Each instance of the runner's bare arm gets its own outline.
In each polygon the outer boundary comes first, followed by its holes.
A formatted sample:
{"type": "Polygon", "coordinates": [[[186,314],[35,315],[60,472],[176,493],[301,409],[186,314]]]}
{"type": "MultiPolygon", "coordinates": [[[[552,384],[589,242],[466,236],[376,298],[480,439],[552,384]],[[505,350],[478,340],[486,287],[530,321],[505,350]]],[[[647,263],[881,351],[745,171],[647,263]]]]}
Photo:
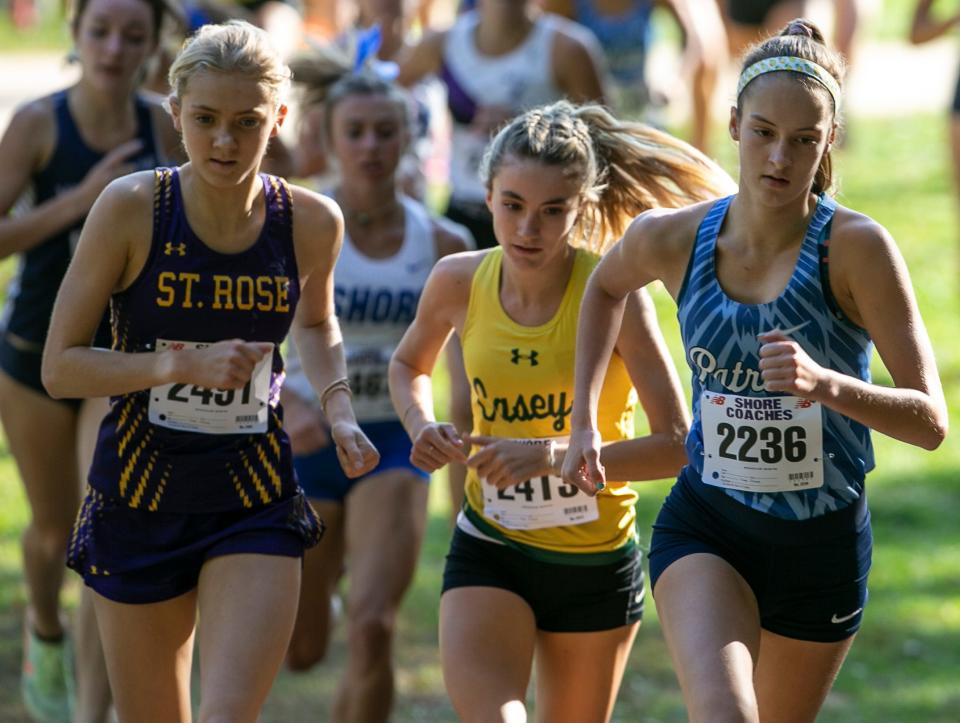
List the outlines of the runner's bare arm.
{"type": "Polygon", "coordinates": [[[895,384],[893,389],[857,379],[837,371],[823,368],[813,362],[796,342],[777,334],[761,335],[761,373],[768,391],[782,391],[813,399],[884,434],[927,449],[935,449],[945,437],[948,425],[946,405],[931,344],[921,317],[906,265],[893,239],[885,229],[868,218],[845,209],[839,209],[831,239],[830,283],[835,296],[845,315],[869,333],[895,384]]]}
{"type": "Polygon", "coordinates": [[[651,431],[647,436],[604,444],[600,457],[608,481],[641,481],[675,476],[686,459],[684,443],[689,426],[689,415],[678,375],[659,327],[653,302],[645,289],[628,295],[616,348],[617,353],[623,358],[635,387],[651,431]]]}
{"type": "MultiPolygon", "coordinates": [[[[343,235],[343,220],[339,209],[333,201],[306,189],[293,186],[294,226],[294,239],[301,282],[301,297],[291,330],[292,337],[297,346],[303,369],[314,390],[319,394],[336,380],[347,377],[341,332],[335,315],[333,271],[341,248],[343,235]]],[[[346,394],[336,394],[331,397],[335,405],[330,409],[348,413],[341,403],[347,399],[346,394]]]]}
{"type": "MultiPolygon", "coordinates": [[[[445,346],[445,354],[450,383],[450,389],[448,413],[451,421],[458,430],[465,433],[470,431],[472,420],[470,392],[465,372],[462,350],[458,337],[452,335],[445,346]]],[[[444,218],[433,218],[438,258],[475,249],[476,245],[472,236],[467,229],[444,218]]]]}
{"type": "Polygon", "coordinates": [[[96,202],[85,223],[78,247],[59,291],[43,356],[43,382],[51,396],[69,398],[102,397],[122,394],[172,382],[192,383],[211,388],[238,389],[249,379],[255,365],[271,346],[234,340],[219,343],[202,350],[150,353],[131,353],[91,348],[94,335],[112,294],[126,286],[138,272],[151,242],[154,186],[154,172],[143,172],[127,176],[112,183],[96,202]]]}
{"type": "Polygon", "coordinates": [[[408,328],[391,359],[389,370],[389,381],[392,401],[406,431],[415,443],[413,457],[419,466],[431,472],[450,461],[465,461],[465,457],[455,441],[460,439],[451,425],[437,425],[433,414],[432,373],[441,351],[454,330],[461,330],[467,309],[472,276],[485,252],[467,252],[442,258],[430,274],[421,296],[414,321],[408,328]],[[417,443],[425,429],[429,438],[417,443]]]}
{"type": "Polygon", "coordinates": [[[446,34],[446,31],[435,32],[429,32],[414,46],[404,48],[397,59],[399,67],[398,83],[404,86],[412,85],[426,76],[439,71],[446,34]]]}
{"type": "Polygon", "coordinates": [[[945,34],[960,24],[960,12],[956,12],[941,19],[934,17],[932,11],[935,0],[918,0],[912,20],[909,37],[911,43],[920,44],[933,40],[945,34]]]}
{"type": "Polygon", "coordinates": [[[304,372],[319,397],[342,468],[349,477],[359,477],[374,469],[379,462],[379,455],[357,423],[346,382],[347,378],[342,337],[335,314],[334,295],[334,269],[343,239],[343,219],[339,207],[330,199],[303,188],[292,186],[294,214],[294,242],[301,281],[301,297],[292,326],[292,334],[299,353],[304,372]]]}
{"type": "Polygon", "coordinates": [[[676,220],[689,209],[678,211],[651,210],[642,215],[631,224],[624,236],[602,259],[590,277],[582,300],[578,328],[575,374],[574,406],[571,416],[570,446],[564,459],[562,475],[567,483],[576,485],[589,494],[594,493],[606,481],[600,459],[601,442],[596,417],[601,387],[610,358],[621,334],[623,316],[628,295],[659,278],[674,296],[678,293],[684,266],[684,246],[688,257],[692,239],[684,239],[689,222],[676,220]]]}

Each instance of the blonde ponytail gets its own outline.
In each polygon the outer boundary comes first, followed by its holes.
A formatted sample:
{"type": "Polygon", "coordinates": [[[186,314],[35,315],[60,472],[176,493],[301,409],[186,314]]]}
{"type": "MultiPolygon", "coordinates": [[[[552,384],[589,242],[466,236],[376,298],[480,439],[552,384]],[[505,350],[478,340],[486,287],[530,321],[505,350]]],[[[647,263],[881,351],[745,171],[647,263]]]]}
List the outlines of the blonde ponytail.
{"type": "Polygon", "coordinates": [[[633,218],[646,210],[657,207],[674,208],[735,192],[736,185],[719,166],[690,145],[644,124],[620,121],[599,105],[575,106],[565,100],[528,111],[512,121],[497,134],[488,147],[481,166],[481,174],[488,188],[504,159],[508,155],[577,170],[583,179],[581,214],[573,236],[576,243],[602,254],[620,235],[633,218]]]}
{"type": "Polygon", "coordinates": [[[602,252],[625,231],[627,225],[638,215],[652,208],[677,208],[736,192],[736,185],[727,173],[699,150],[669,134],[642,123],[620,121],[604,108],[595,104],[575,108],[574,115],[588,127],[598,161],[598,176],[597,201],[590,204],[582,217],[584,242],[593,250],[602,252]]]}

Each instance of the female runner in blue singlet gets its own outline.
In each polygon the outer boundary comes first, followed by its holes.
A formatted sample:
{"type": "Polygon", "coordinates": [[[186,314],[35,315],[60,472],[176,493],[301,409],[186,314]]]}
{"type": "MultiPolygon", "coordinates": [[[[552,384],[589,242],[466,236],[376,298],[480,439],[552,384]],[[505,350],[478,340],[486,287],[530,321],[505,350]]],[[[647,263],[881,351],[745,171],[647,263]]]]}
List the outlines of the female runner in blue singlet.
{"type": "Polygon", "coordinates": [[[591,402],[619,325],[623,296],[657,278],[676,300],[693,387],[693,424],[686,444],[688,461],[654,524],[650,561],[652,589],[691,720],[812,721],[816,716],[863,620],[872,544],[864,478],[874,465],[870,428],[928,450],[939,446],[947,431],[947,410],[933,354],[903,260],[888,232],[873,220],[837,204],[829,194],[832,183],[830,149],[837,131],[843,70],[840,58],[825,47],[818,28],[799,19],[746,55],[730,120],[730,135],[739,142],[740,188],[737,196],[680,210],[650,213],[640,218],[599,266],[586,292],[579,325],[574,430],[563,478],[591,493],[603,478],[591,402]],[[870,383],[869,362],[874,342],[893,380],[893,388],[870,383]]]}
{"type": "MultiPolygon", "coordinates": [[[[37,719],[64,720],[71,718],[71,654],[65,642],[59,601],[66,545],[79,502],[80,481],[90,463],[96,427],[106,411],[106,400],[51,400],[41,384],[41,355],[55,298],[86,215],[98,194],[112,179],[138,169],[154,167],[177,151],[176,132],[159,102],[149,100],[135,92],[142,69],[156,47],[166,8],[161,0],[79,0],[70,25],[81,76],[73,86],[24,104],[15,113],[0,144],[0,256],[19,255],[19,271],[8,288],[0,338],[0,413],[10,449],[26,489],[31,518],[22,536],[23,561],[27,592],[22,690],[27,710],[37,719]]],[[[101,720],[109,698],[100,658],[92,609],[83,595],[80,615],[74,627],[78,678],[76,715],[80,720],[101,720]]],[[[109,347],[109,328],[102,324],[95,343],[109,347]]]]}
{"type": "Polygon", "coordinates": [[[190,161],[179,168],[132,174],[109,185],[92,209],[57,300],[44,357],[43,382],[54,397],[113,396],[112,405],[101,426],[86,496],[68,549],[68,562],[92,589],[111,685],[120,721],[190,721],[190,671],[195,633],[201,649],[200,720],[254,721],[284,657],[294,622],[303,550],[317,543],[322,527],[296,483],[278,399],[284,367],[277,347],[292,326],[311,382],[318,388],[341,464],[350,475],[362,475],[377,463],[377,453],[354,421],[333,302],[332,271],[341,241],[342,221],[334,202],[258,171],[269,140],[276,135],[287,108],[280,102],[290,74],[264,32],[240,21],[200,29],[171,65],[170,111],[190,161]],[[114,350],[90,348],[90,339],[109,302],[114,350]]]}

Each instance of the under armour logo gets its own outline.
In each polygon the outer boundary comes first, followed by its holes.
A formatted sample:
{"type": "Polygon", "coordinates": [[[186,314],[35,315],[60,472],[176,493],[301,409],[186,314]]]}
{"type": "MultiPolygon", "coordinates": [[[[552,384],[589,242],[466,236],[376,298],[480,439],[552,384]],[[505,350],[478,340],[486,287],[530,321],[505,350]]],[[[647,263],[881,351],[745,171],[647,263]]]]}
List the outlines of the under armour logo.
{"type": "Polygon", "coordinates": [[[186,256],[186,244],[182,243],[175,245],[170,242],[167,242],[164,247],[164,255],[171,256],[175,252],[182,257],[186,256]]]}
{"type": "Polygon", "coordinates": [[[530,366],[537,366],[538,364],[537,358],[539,353],[535,350],[531,350],[529,354],[521,354],[519,348],[513,348],[511,351],[511,362],[516,365],[519,365],[520,360],[523,359],[529,361],[530,366]]]}

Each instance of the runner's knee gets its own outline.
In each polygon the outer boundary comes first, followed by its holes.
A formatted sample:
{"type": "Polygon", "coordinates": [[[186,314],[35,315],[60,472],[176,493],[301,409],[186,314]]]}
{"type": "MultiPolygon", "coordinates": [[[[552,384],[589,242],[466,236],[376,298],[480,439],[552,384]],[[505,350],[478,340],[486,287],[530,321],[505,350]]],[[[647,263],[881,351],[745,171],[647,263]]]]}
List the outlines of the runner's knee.
{"type": "Polygon", "coordinates": [[[349,637],[352,650],[362,667],[373,667],[388,653],[395,627],[396,613],[392,610],[371,608],[361,609],[351,616],[349,637]]]}

